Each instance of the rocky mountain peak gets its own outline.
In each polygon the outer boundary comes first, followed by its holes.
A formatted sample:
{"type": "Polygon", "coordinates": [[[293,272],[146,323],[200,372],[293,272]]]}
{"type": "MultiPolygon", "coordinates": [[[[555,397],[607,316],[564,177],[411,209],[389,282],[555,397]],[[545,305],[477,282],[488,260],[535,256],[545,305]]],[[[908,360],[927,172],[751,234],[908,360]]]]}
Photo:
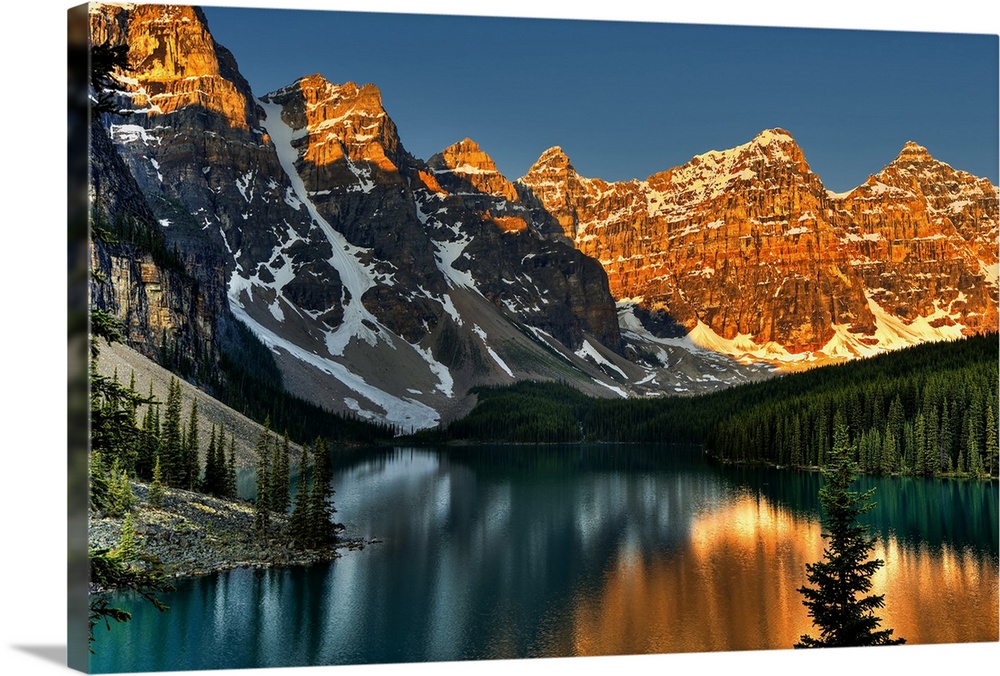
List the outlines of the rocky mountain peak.
{"type": "Polygon", "coordinates": [[[299,79],[287,86],[265,95],[263,100],[281,104],[282,118],[294,131],[306,130],[307,145],[303,152],[303,160],[316,166],[322,166],[339,162],[366,163],[373,165],[383,172],[398,173],[405,152],[401,146],[395,125],[383,107],[380,90],[373,84],[358,85],[352,81],[341,85],[332,83],[320,74],[313,74],[299,79]]]}
{"type": "Polygon", "coordinates": [[[534,174],[548,170],[574,170],[567,155],[560,146],[554,146],[549,148],[542,153],[537,161],[533,164],[525,178],[534,174]]]}
{"type": "Polygon", "coordinates": [[[933,161],[934,159],[926,148],[912,141],[907,141],[901,151],[893,161],[893,164],[915,163],[933,161]]]}
{"type": "Polygon", "coordinates": [[[120,78],[123,93],[131,99],[131,111],[149,115],[166,114],[190,106],[197,106],[222,115],[234,127],[248,130],[253,113],[246,93],[250,89],[240,74],[232,54],[216,43],[208,30],[207,22],[201,10],[192,6],[92,3],[90,7],[91,40],[94,44],[129,45],[130,76],[120,78]]]}
{"type": "Polygon", "coordinates": [[[512,202],[518,198],[514,185],[500,173],[491,157],[483,151],[475,141],[466,138],[452,145],[429,159],[427,164],[443,187],[450,192],[459,194],[468,192],[470,188],[495,197],[501,197],[512,202]]]}

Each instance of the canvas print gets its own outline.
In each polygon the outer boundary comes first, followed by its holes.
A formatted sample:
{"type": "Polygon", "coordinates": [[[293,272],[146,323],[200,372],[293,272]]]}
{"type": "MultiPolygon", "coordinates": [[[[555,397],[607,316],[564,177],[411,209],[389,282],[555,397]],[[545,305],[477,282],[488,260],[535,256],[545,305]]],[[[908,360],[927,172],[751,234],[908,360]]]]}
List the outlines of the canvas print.
{"type": "Polygon", "coordinates": [[[86,64],[74,161],[86,165],[85,213],[87,413],[85,510],[71,531],[86,534],[86,554],[73,561],[86,582],[70,614],[70,666],[97,673],[376,664],[870,646],[870,651],[907,651],[912,645],[998,642],[998,38],[994,35],[775,28],[93,2],[69,12],[87,38],[76,65],[86,64]]]}

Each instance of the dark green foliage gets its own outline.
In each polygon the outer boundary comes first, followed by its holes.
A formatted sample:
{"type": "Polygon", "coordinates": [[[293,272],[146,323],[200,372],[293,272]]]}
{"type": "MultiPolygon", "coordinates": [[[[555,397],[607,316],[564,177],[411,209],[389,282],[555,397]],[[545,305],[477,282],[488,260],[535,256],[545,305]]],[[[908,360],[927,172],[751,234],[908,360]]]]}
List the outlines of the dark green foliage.
{"type": "Polygon", "coordinates": [[[153,471],[154,463],[160,452],[160,425],[159,402],[156,401],[152,391],[152,381],[148,392],[147,399],[148,404],[145,409],[140,427],[141,432],[136,462],[136,476],[141,480],[151,480],[153,471]]]}
{"type": "Polygon", "coordinates": [[[200,451],[199,436],[199,419],[197,399],[193,399],[189,420],[184,437],[183,452],[183,482],[182,487],[193,491],[198,486],[200,469],[199,457],[200,451]]]}
{"type": "Polygon", "coordinates": [[[157,508],[162,507],[165,495],[164,487],[160,465],[159,456],[156,456],[153,469],[152,482],[149,487],[148,500],[149,504],[157,508]]]}
{"type": "Polygon", "coordinates": [[[167,485],[175,487],[182,487],[185,476],[185,469],[184,456],[181,435],[181,394],[180,385],[176,378],[171,378],[169,385],[163,424],[161,444],[162,451],[161,456],[164,479],[167,485]]]}
{"type": "Polygon", "coordinates": [[[265,427],[259,436],[255,450],[257,458],[256,483],[256,495],[254,505],[254,528],[258,533],[266,534],[270,524],[270,510],[271,502],[270,495],[272,467],[271,462],[271,450],[270,419],[265,421],[265,427]]]}
{"type": "Polygon", "coordinates": [[[861,471],[874,474],[905,473],[936,476],[952,467],[956,472],[984,476],[997,474],[997,423],[992,403],[998,399],[998,335],[994,334],[945,343],[928,344],[836,366],[823,367],[700,396],[618,400],[593,400],[563,384],[522,382],[508,388],[482,388],[474,390],[480,401],[469,415],[442,430],[414,434],[414,440],[433,442],[455,439],[535,443],[585,441],[702,443],[712,455],[727,461],[816,468],[825,465],[831,448],[835,416],[846,426],[861,471]]]}
{"type": "Polygon", "coordinates": [[[290,461],[290,441],[286,431],[280,446],[275,442],[272,446],[272,456],[273,460],[271,476],[270,500],[271,510],[276,512],[283,513],[287,512],[289,505],[290,461]]]}
{"type": "Polygon", "coordinates": [[[135,472],[138,457],[143,435],[135,421],[135,412],[138,405],[149,402],[132,388],[120,384],[116,378],[104,376],[96,371],[96,358],[91,361],[90,377],[91,383],[90,415],[91,433],[91,450],[102,453],[106,462],[118,461],[120,467],[131,474],[135,472]]]}
{"type": "Polygon", "coordinates": [[[230,440],[229,455],[225,467],[223,496],[229,499],[236,499],[237,495],[237,478],[235,451],[235,435],[231,435],[230,440]]]}
{"type": "Polygon", "coordinates": [[[303,445],[301,460],[299,467],[299,475],[298,490],[295,497],[294,506],[289,522],[289,538],[295,546],[304,548],[310,537],[309,530],[308,516],[309,502],[311,493],[309,488],[312,475],[312,470],[309,460],[309,446],[303,445]]]}
{"type": "Polygon", "coordinates": [[[473,390],[480,401],[468,416],[449,425],[445,433],[450,438],[486,441],[499,441],[539,443],[580,441],[582,437],[581,422],[585,411],[596,403],[575,389],[563,384],[536,382],[521,382],[509,387],[499,388],[482,387],[473,390]]]}
{"type": "Polygon", "coordinates": [[[209,442],[206,452],[205,467],[201,487],[202,492],[212,495],[219,496],[223,495],[225,474],[224,457],[220,448],[224,444],[221,432],[217,443],[215,425],[213,424],[211,429],[209,442]]]}
{"type": "Polygon", "coordinates": [[[746,387],[747,400],[754,403],[720,421],[705,441],[712,453],[727,460],[767,462],[797,466],[821,466],[832,435],[825,425],[835,411],[860,407],[861,414],[844,415],[860,469],[868,473],[910,473],[934,477],[951,466],[962,472],[967,471],[958,458],[971,462],[972,449],[981,454],[986,437],[996,438],[995,431],[989,430],[983,405],[976,402],[996,400],[998,357],[996,334],[953,342],[925,345],[874,358],[783,377],[774,384],[746,387]],[[801,424],[814,430],[813,442],[800,462],[791,461],[787,441],[773,433],[798,416],[801,424]],[[962,442],[956,446],[956,432],[962,442]]]}
{"type": "Polygon", "coordinates": [[[317,438],[312,453],[314,464],[310,466],[309,461],[310,451],[308,447],[303,447],[302,461],[299,468],[299,479],[298,490],[289,523],[289,536],[294,546],[303,549],[322,549],[330,546],[336,541],[336,535],[331,518],[336,511],[332,503],[334,492],[331,486],[332,471],[326,446],[322,439],[317,438]]]}
{"type": "Polygon", "coordinates": [[[819,632],[819,639],[803,634],[796,648],[888,645],[904,643],[905,639],[892,637],[893,629],[880,629],[881,621],[874,612],[884,606],[884,595],[869,595],[872,586],[871,577],[885,562],[879,559],[868,559],[877,541],[858,520],[859,516],[871,510],[873,489],[860,494],[849,489],[856,478],[857,466],[852,459],[856,452],[850,445],[848,427],[841,417],[835,414],[833,441],[829,464],[824,468],[824,483],[819,492],[823,513],[824,537],[827,541],[823,561],[806,565],[808,581],[814,586],[803,586],[798,591],[806,598],[803,602],[819,632]]]}
{"type": "Polygon", "coordinates": [[[103,454],[99,451],[92,451],[90,455],[89,478],[89,501],[90,509],[94,511],[103,511],[108,502],[110,490],[109,472],[105,466],[103,454]]]}

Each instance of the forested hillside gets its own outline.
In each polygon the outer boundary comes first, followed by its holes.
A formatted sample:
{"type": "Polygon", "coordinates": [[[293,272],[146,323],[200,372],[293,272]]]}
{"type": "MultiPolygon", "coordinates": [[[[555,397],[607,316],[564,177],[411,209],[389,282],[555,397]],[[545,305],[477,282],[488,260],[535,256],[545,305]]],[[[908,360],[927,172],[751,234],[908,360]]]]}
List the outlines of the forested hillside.
{"type": "Polygon", "coordinates": [[[703,443],[711,455],[729,461],[770,463],[803,468],[822,465],[831,446],[834,422],[844,420],[861,469],[869,473],[909,473],[930,476],[951,472],[980,476],[997,475],[998,335],[992,334],[951,342],[922,345],[870,358],[793,374],[697,397],[614,400],[594,400],[556,383],[523,383],[507,388],[477,389],[479,403],[468,416],[425,438],[528,443],[587,441],[703,443]]]}

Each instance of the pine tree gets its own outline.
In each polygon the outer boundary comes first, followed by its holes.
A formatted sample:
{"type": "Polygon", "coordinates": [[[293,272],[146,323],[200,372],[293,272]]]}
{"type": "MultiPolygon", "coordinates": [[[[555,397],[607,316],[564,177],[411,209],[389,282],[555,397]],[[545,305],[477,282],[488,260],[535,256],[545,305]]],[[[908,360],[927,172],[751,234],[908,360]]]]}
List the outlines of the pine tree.
{"type": "Polygon", "coordinates": [[[91,510],[101,512],[105,510],[108,503],[110,492],[110,484],[107,474],[107,470],[105,466],[103,453],[95,450],[90,453],[89,480],[90,493],[89,500],[91,510]]]}
{"type": "Polygon", "coordinates": [[[202,492],[212,495],[220,495],[221,491],[221,479],[220,468],[217,463],[218,459],[216,451],[216,428],[213,423],[210,433],[210,439],[206,452],[205,463],[205,467],[202,484],[202,492]]]}
{"type": "Polygon", "coordinates": [[[302,446],[302,458],[299,465],[298,478],[298,489],[295,497],[294,506],[289,522],[289,537],[296,547],[308,548],[309,540],[309,533],[308,514],[311,492],[309,486],[309,477],[311,473],[308,456],[309,452],[308,446],[302,446]]]}
{"type": "Polygon", "coordinates": [[[287,512],[289,505],[290,459],[290,440],[286,430],[280,448],[275,444],[275,463],[272,470],[272,479],[271,502],[273,511],[281,513],[287,512]]]}
{"type": "Polygon", "coordinates": [[[113,552],[119,556],[121,560],[127,562],[136,560],[138,552],[133,514],[132,512],[127,512],[123,521],[118,547],[113,552]]]}
{"type": "Polygon", "coordinates": [[[144,412],[141,426],[142,434],[136,465],[136,476],[143,480],[151,479],[154,460],[159,453],[160,436],[159,423],[159,409],[153,393],[152,383],[151,381],[147,399],[148,403],[144,412]]]}
{"type": "Polygon", "coordinates": [[[887,475],[896,472],[899,464],[898,451],[898,442],[887,424],[886,433],[883,438],[883,442],[881,455],[882,459],[882,473],[887,475]]]}
{"type": "Polygon", "coordinates": [[[235,435],[231,434],[228,460],[226,464],[225,473],[224,496],[229,499],[236,499],[238,494],[237,489],[237,479],[235,449],[235,435]]]}
{"type": "Polygon", "coordinates": [[[885,563],[880,559],[868,559],[875,546],[875,538],[870,536],[866,527],[858,522],[858,517],[873,508],[871,500],[874,489],[860,494],[849,489],[856,477],[857,467],[851,459],[853,449],[849,446],[847,429],[842,423],[835,426],[829,465],[824,468],[824,484],[819,493],[823,511],[824,538],[827,542],[823,560],[806,566],[808,580],[814,587],[804,586],[797,590],[806,598],[803,602],[820,633],[819,639],[803,634],[796,648],[886,645],[903,643],[905,639],[892,637],[893,629],[879,629],[882,620],[873,613],[876,609],[884,607],[884,595],[868,595],[872,586],[871,577],[885,563]]]}
{"type": "Polygon", "coordinates": [[[978,443],[978,436],[975,431],[975,425],[970,425],[966,448],[967,452],[968,473],[974,477],[979,478],[984,474],[982,459],[978,443]]]}
{"type": "Polygon", "coordinates": [[[255,530],[265,535],[269,527],[271,499],[270,498],[271,478],[270,425],[269,416],[265,421],[265,426],[258,438],[256,447],[257,461],[256,484],[256,495],[254,509],[254,519],[255,530]]]}
{"type": "Polygon", "coordinates": [[[316,548],[330,544],[333,540],[333,533],[331,520],[332,514],[336,512],[331,501],[334,492],[330,486],[331,476],[325,443],[321,438],[317,438],[314,447],[314,464],[312,482],[307,513],[307,539],[311,547],[316,548]]]}
{"type": "Polygon", "coordinates": [[[169,384],[161,438],[162,458],[163,463],[162,470],[164,474],[166,485],[178,487],[183,485],[184,460],[181,440],[181,394],[179,382],[172,377],[169,384]]]}
{"type": "Polygon", "coordinates": [[[953,438],[950,409],[947,397],[943,403],[942,412],[940,418],[940,425],[939,442],[940,452],[939,463],[941,467],[950,472],[953,464],[952,457],[953,438]]]}
{"type": "Polygon", "coordinates": [[[198,487],[200,470],[199,457],[200,453],[199,442],[199,419],[197,398],[193,400],[184,446],[184,465],[185,487],[189,490],[194,490],[198,487]]]}
{"type": "Polygon", "coordinates": [[[162,507],[165,495],[159,456],[157,455],[154,462],[153,478],[149,488],[148,501],[154,507],[158,508],[162,507]]]}
{"type": "Polygon", "coordinates": [[[117,517],[125,516],[136,504],[136,498],[126,471],[122,469],[119,459],[115,458],[111,466],[108,484],[109,488],[108,497],[105,508],[105,512],[108,516],[117,517]]]}
{"type": "Polygon", "coordinates": [[[998,466],[998,432],[997,421],[992,404],[987,404],[987,413],[985,435],[985,469],[987,474],[991,475],[997,472],[998,466]]]}

